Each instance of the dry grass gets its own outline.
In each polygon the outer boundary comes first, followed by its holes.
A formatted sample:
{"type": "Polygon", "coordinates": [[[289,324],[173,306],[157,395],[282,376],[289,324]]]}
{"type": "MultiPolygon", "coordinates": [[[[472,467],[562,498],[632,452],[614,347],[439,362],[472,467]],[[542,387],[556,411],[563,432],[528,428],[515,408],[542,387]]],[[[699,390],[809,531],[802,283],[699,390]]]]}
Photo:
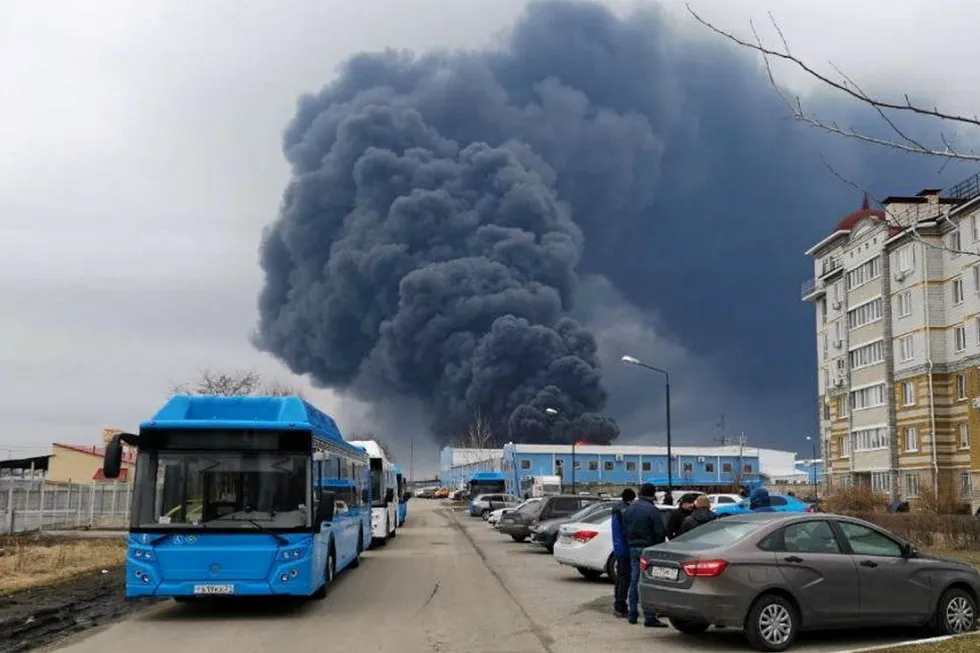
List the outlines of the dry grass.
{"type": "Polygon", "coordinates": [[[976,653],[980,648],[980,633],[959,636],[948,640],[927,643],[907,645],[877,650],[873,653],[976,653]]]}
{"type": "Polygon", "coordinates": [[[0,595],[51,584],[91,572],[124,564],[126,555],[126,540],[122,538],[104,539],[100,538],[82,539],[13,537],[0,538],[0,595]]]}

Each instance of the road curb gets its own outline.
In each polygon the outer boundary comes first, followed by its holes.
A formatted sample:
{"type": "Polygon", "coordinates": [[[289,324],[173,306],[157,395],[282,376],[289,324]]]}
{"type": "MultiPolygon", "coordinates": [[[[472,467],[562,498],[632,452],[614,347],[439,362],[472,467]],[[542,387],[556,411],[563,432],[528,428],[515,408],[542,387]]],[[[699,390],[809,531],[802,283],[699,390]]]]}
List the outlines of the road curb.
{"type": "Polygon", "coordinates": [[[870,653],[877,651],[906,647],[917,645],[924,645],[952,640],[952,639],[968,637],[980,637],[980,633],[975,632],[955,635],[940,636],[922,639],[911,640],[895,643],[878,645],[854,649],[839,650],[833,653],[870,653]]]}

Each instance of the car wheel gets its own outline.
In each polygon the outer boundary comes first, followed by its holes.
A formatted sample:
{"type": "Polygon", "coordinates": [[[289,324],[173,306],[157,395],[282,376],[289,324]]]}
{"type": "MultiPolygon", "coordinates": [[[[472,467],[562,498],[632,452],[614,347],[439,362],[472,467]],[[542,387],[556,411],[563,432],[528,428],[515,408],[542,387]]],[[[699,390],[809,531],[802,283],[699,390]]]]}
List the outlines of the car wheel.
{"type": "Polygon", "coordinates": [[[511,535],[511,538],[516,542],[520,543],[526,541],[527,537],[525,536],[519,535],[513,534],[515,535],[511,535]]]}
{"type": "Polygon", "coordinates": [[[969,593],[960,588],[950,588],[943,593],[939,601],[933,625],[937,635],[955,635],[973,631],[977,626],[977,603],[969,593]]]}
{"type": "Polygon", "coordinates": [[[672,627],[683,634],[694,635],[702,634],[709,628],[710,624],[704,621],[689,619],[670,618],[669,620],[672,627]]]}
{"type": "Polygon", "coordinates": [[[794,642],[798,634],[799,620],[795,607],[783,597],[773,594],[764,594],[755,601],[749,611],[744,627],[744,633],[750,645],[757,650],[769,653],[777,653],[787,650],[794,642]]]}
{"type": "Polygon", "coordinates": [[[581,567],[576,567],[576,570],[586,579],[590,581],[597,581],[602,577],[602,572],[592,569],[581,567]]]}
{"type": "Polygon", "coordinates": [[[489,509],[484,509],[480,512],[480,516],[484,519],[488,519],[487,518],[489,514],[489,509]]]}

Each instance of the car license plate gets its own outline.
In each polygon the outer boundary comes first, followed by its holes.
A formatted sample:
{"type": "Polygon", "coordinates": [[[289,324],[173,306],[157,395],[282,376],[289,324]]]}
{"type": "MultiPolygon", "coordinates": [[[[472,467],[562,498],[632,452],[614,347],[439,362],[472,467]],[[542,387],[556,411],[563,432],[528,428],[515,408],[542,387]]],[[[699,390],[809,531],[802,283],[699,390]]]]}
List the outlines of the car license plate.
{"type": "Polygon", "coordinates": [[[208,584],[204,585],[194,585],[193,589],[194,595],[225,595],[234,594],[234,585],[230,584],[208,584]]]}
{"type": "Polygon", "coordinates": [[[677,580],[678,576],[678,569],[669,567],[657,566],[651,566],[648,570],[649,575],[653,578],[668,580],[677,580]]]}

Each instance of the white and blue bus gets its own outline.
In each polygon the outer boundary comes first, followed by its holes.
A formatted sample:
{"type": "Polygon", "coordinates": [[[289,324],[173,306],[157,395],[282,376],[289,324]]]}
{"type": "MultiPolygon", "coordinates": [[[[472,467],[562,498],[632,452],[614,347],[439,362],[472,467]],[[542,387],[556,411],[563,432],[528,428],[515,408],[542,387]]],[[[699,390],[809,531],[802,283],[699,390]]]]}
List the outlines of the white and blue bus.
{"type": "Polygon", "coordinates": [[[390,461],[378,442],[371,440],[360,440],[349,443],[366,451],[370,461],[371,532],[373,545],[384,546],[389,539],[397,536],[398,512],[397,480],[394,463],[390,461]]]}
{"type": "Polygon", "coordinates": [[[186,601],[209,596],[325,596],[337,572],[357,566],[370,541],[369,459],[364,451],[345,442],[334,420],[298,397],[231,397],[178,395],[171,398],[152,418],[140,425],[139,434],[119,433],[107,444],[103,466],[105,478],[118,478],[124,445],[138,449],[132,499],[126,571],[126,596],[131,598],[151,596],[186,601]]]}

